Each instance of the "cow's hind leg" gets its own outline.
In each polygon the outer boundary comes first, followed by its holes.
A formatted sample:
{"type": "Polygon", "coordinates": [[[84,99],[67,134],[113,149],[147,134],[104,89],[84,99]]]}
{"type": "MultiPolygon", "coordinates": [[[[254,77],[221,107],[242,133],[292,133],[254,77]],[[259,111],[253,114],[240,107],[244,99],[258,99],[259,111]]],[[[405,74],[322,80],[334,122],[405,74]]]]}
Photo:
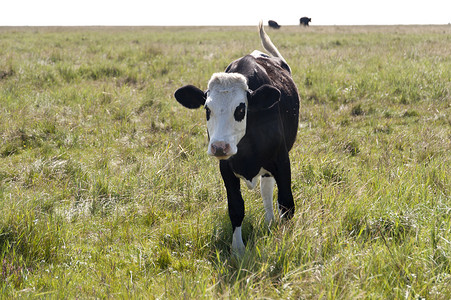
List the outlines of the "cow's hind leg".
{"type": "Polygon", "coordinates": [[[261,193],[263,201],[263,203],[265,211],[265,220],[268,225],[275,220],[273,209],[273,193],[276,180],[272,176],[268,174],[264,174],[261,178],[260,183],[261,193]]]}

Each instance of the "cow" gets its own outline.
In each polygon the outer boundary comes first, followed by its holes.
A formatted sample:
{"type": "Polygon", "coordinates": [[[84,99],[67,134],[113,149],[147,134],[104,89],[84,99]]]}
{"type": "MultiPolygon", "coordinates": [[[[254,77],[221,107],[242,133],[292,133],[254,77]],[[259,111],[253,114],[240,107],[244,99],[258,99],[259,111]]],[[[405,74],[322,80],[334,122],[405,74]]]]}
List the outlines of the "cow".
{"type": "Polygon", "coordinates": [[[273,20],[269,20],[268,23],[269,27],[273,28],[274,29],[279,29],[281,27],[277,22],[273,20]]]}
{"type": "Polygon", "coordinates": [[[240,188],[240,179],[244,180],[248,188],[254,189],[259,178],[265,213],[265,220],[268,225],[275,220],[273,209],[273,192],[276,182],[278,187],[278,204],[280,219],[287,220],[293,216],[295,208],[291,185],[291,174],[289,152],[295,141],[297,133],[299,116],[299,95],[291,74],[291,70],[287,63],[264,30],[262,21],[259,25],[260,38],[263,46],[271,55],[266,54],[256,50],[230,63],[224,72],[214,73],[209,81],[206,92],[192,85],[186,85],[176,90],[174,96],[179,103],[192,110],[204,106],[206,116],[208,143],[207,154],[219,159],[219,168],[226,190],[229,216],[233,232],[231,250],[240,258],[245,252],[245,246],[242,239],[241,225],[246,211],[240,188]]]}
{"type": "Polygon", "coordinates": [[[311,18],[306,17],[302,17],[301,19],[300,17],[300,25],[303,26],[309,26],[309,22],[311,22],[311,18]]]}

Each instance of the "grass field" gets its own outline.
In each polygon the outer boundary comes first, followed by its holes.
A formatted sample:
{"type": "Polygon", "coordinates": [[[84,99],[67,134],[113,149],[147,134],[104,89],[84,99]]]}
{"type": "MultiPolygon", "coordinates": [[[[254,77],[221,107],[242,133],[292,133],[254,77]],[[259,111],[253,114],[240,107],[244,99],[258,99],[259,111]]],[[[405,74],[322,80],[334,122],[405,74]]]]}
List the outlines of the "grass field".
{"type": "Polygon", "coordinates": [[[207,140],[203,110],[189,111],[176,102],[172,92],[186,83],[205,88],[212,73],[222,71],[231,61],[261,47],[256,27],[82,28],[0,28],[0,298],[124,298],[177,299],[230,298],[255,299],[451,299],[451,26],[323,27],[287,27],[267,31],[291,67],[301,97],[300,126],[291,157],[296,212],[292,221],[266,228],[259,190],[251,191],[242,186],[247,210],[243,229],[246,251],[242,261],[230,256],[231,228],[227,213],[226,196],[216,161],[206,155],[207,140]]]}

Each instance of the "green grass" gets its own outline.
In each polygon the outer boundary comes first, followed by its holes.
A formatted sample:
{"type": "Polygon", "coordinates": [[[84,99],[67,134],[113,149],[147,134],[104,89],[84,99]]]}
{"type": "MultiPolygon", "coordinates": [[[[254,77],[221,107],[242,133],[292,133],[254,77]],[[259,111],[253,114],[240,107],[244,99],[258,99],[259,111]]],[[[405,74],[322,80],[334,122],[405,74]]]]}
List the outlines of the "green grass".
{"type": "Polygon", "coordinates": [[[230,256],[231,226],[227,214],[226,195],[216,161],[206,156],[207,140],[203,110],[191,111],[178,105],[172,95],[179,86],[192,83],[204,89],[212,73],[222,71],[229,62],[256,49],[262,50],[256,28],[215,27],[181,28],[0,28],[0,298],[109,298],[192,299],[215,298],[331,299],[449,299],[451,295],[451,74],[451,38],[449,26],[360,27],[290,27],[267,31],[290,65],[301,96],[300,127],[296,144],[291,152],[293,189],[297,211],[292,221],[266,228],[263,221],[264,210],[258,191],[243,190],[246,206],[243,234],[247,248],[242,261],[230,256]]]}

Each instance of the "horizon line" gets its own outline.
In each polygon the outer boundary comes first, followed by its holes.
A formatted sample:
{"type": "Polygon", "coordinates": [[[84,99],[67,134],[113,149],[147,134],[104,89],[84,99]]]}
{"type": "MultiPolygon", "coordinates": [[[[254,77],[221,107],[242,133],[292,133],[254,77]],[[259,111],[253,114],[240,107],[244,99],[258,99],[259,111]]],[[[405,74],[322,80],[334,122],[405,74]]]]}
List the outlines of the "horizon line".
{"type": "MultiPolygon", "coordinates": [[[[162,25],[148,24],[136,25],[138,24],[80,24],[66,25],[68,24],[60,25],[51,24],[33,25],[8,25],[0,24],[0,27],[255,27],[259,24],[252,25],[248,24],[235,24],[195,25],[166,24],[162,25]]],[[[312,24],[308,26],[303,26],[299,24],[278,24],[282,27],[300,27],[305,28],[311,27],[334,26],[451,26],[451,23],[399,23],[397,24],[393,23],[388,24],[312,24]]],[[[270,25],[265,24],[266,27],[270,25]]]]}

